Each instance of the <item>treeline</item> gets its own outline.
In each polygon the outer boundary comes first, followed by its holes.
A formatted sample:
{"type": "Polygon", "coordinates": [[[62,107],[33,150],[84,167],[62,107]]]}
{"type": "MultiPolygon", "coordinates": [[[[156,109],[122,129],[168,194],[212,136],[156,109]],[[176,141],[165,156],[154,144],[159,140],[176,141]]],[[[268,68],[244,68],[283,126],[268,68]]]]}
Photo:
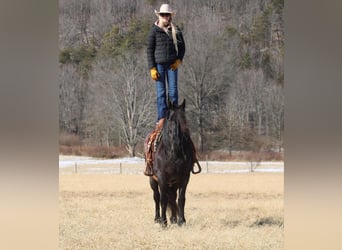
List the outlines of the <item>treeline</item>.
{"type": "MultiPolygon", "coordinates": [[[[185,98],[187,102],[187,115],[193,138],[199,150],[209,152],[216,150],[244,150],[257,152],[280,150],[283,144],[284,120],[284,41],[283,0],[185,0],[168,1],[177,12],[174,20],[182,29],[186,44],[186,54],[179,72],[180,101],[185,98]]],[[[156,19],[153,9],[159,9],[161,1],[148,0],[60,0],[59,39],[60,50],[59,55],[60,68],[59,81],[59,125],[61,134],[71,134],[78,137],[82,145],[112,147],[124,145],[132,157],[139,151],[146,135],[153,128],[156,121],[156,107],[155,86],[149,75],[146,57],[146,38],[151,25],[156,19]]]]}

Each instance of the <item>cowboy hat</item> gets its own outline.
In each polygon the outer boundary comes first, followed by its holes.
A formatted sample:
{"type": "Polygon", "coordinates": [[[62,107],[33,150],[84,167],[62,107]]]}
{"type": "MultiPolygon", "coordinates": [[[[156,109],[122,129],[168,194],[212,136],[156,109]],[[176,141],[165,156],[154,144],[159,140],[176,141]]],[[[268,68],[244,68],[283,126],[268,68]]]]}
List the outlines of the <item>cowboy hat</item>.
{"type": "Polygon", "coordinates": [[[170,16],[174,16],[175,14],[174,10],[173,12],[170,6],[168,5],[170,4],[162,4],[159,11],[155,10],[154,11],[157,16],[159,16],[160,13],[168,13],[172,15],[170,16]]]}

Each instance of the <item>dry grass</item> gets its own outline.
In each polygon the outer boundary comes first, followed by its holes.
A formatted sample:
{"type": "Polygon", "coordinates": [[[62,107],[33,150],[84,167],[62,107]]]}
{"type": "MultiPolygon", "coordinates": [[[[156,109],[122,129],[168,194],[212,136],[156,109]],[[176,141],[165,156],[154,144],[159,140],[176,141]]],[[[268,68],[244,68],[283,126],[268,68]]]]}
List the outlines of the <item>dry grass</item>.
{"type": "Polygon", "coordinates": [[[154,223],[154,203],[152,199],[152,192],[148,183],[148,178],[142,175],[98,175],[60,174],[60,249],[206,249],[283,249],[284,238],[283,225],[283,173],[247,173],[245,174],[201,174],[192,176],[188,188],[186,205],[185,210],[187,222],[186,226],[180,227],[172,225],[165,229],[154,223]]]}

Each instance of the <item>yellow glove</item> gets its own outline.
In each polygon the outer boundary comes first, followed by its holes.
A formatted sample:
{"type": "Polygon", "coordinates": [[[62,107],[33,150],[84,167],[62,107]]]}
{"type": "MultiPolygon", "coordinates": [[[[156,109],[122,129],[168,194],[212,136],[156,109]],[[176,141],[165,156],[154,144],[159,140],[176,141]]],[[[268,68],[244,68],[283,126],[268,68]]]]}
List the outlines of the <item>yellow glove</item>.
{"type": "Polygon", "coordinates": [[[160,76],[156,68],[157,67],[154,67],[150,69],[151,78],[156,81],[160,76]]]}
{"type": "Polygon", "coordinates": [[[176,59],[176,60],[173,64],[172,63],[170,67],[172,70],[176,70],[182,62],[181,61],[180,59],[176,59]]]}

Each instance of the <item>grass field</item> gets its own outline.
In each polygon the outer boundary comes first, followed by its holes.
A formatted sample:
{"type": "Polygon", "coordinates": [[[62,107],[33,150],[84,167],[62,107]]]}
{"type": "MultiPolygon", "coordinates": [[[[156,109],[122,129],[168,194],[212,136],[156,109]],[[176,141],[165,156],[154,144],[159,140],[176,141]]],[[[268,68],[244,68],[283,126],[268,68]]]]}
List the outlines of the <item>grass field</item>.
{"type": "Polygon", "coordinates": [[[283,183],[284,173],[244,173],[242,174],[206,174],[192,175],[188,187],[185,211],[187,222],[186,226],[180,227],[173,225],[165,229],[154,223],[154,204],[151,190],[148,183],[148,178],[142,175],[64,174],[60,174],[60,210],[59,249],[209,249],[283,249],[284,239],[283,212],[283,183]]]}

